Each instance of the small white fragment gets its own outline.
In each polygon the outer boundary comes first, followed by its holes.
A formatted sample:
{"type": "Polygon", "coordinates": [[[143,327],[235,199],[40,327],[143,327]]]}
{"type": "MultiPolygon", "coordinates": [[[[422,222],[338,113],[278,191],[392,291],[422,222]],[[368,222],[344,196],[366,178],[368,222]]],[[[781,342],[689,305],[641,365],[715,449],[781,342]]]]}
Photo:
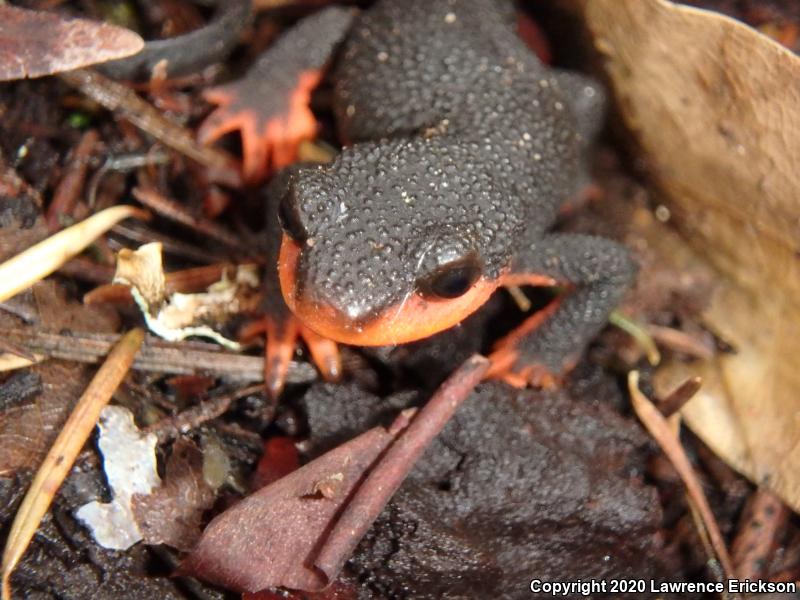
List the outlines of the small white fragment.
{"type": "Polygon", "coordinates": [[[456,14],[452,12],[450,12],[445,15],[444,21],[449,24],[451,24],[455,22],[457,18],[456,14]]]}
{"type": "Polygon", "coordinates": [[[100,431],[98,446],[104,458],[104,468],[112,496],[111,503],[90,502],[76,510],[76,517],[88,527],[98,544],[108,549],[125,550],[141,540],[142,536],[132,511],[131,500],[134,494],[149,494],[162,483],[157,473],[156,454],[157,437],[153,434],[142,434],[133,421],[133,415],[128,409],[118,406],[106,406],[101,413],[98,425],[100,431]]]}
{"type": "Polygon", "coordinates": [[[655,209],[655,213],[656,219],[660,222],[665,223],[669,221],[671,217],[671,212],[668,207],[660,203],[655,209]]]}

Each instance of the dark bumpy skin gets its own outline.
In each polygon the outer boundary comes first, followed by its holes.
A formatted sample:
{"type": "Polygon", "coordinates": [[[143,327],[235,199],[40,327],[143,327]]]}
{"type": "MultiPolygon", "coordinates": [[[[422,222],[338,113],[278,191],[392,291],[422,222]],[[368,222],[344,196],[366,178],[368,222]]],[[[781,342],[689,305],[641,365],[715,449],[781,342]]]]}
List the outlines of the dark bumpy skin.
{"type": "Polygon", "coordinates": [[[335,107],[342,138],[351,143],[331,165],[302,169],[288,178],[279,209],[285,232],[280,254],[279,270],[284,298],[301,321],[319,334],[341,342],[365,345],[397,344],[423,338],[455,324],[477,309],[499,285],[563,285],[570,289],[555,306],[529,319],[517,333],[503,340],[493,356],[493,374],[515,384],[546,384],[572,365],[589,340],[601,328],[632,277],[633,268],[624,249],[605,239],[548,234],[560,207],[576,190],[581,174],[580,161],[592,133],[599,127],[603,94],[586,79],[548,69],[515,37],[513,3],[494,0],[379,0],[357,19],[339,54],[334,68],[335,107]]]}
{"type": "MultiPolygon", "coordinates": [[[[362,583],[362,598],[535,598],[526,587],[532,578],[553,581],[624,578],[670,579],[669,554],[659,543],[660,509],[655,489],[642,484],[647,441],[639,429],[605,405],[594,406],[571,398],[563,391],[515,390],[499,382],[481,385],[461,407],[423,455],[360,544],[348,565],[362,583]]],[[[389,424],[397,411],[420,400],[413,394],[398,395],[379,400],[351,385],[319,385],[312,388],[301,400],[309,420],[314,456],[377,424],[389,424]]]]}

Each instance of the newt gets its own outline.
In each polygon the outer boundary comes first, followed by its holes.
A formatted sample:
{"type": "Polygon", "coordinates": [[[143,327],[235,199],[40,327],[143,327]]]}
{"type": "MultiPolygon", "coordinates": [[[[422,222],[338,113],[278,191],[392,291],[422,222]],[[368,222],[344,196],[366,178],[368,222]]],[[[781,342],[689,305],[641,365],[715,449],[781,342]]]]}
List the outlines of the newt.
{"type": "Polygon", "coordinates": [[[378,0],[361,13],[333,6],[312,14],[280,37],[240,80],[208,91],[206,97],[219,106],[200,127],[200,139],[209,144],[230,130],[242,132],[245,172],[255,182],[270,169],[281,169],[267,189],[269,215],[267,295],[267,384],[273,394],[280,391],[298,335],[305,339],[324,376],[336,379],[340,370],[335,343],[371,346],[400,344],[425,338],[454,326],[481,307],[500,286],[557,286],[565,290],[549,306],[527,318],[518,329],[498,341],[491,355],[491,376],[518,386],[553,386],[576,362],[631,283],[636,269],[625,247],[605,238],[552,232],[560,209],[585,179],[585,154],[603,119],[604,91],[589,78],[543,65],[517,35],[514,2],[495,0],[378,0]],[[309,106],[310,94],[327,71],[333,84],[333,107],[343,148],[330,165],[293,165],[299,142],[314,137],[318,126],[309,106]]]}

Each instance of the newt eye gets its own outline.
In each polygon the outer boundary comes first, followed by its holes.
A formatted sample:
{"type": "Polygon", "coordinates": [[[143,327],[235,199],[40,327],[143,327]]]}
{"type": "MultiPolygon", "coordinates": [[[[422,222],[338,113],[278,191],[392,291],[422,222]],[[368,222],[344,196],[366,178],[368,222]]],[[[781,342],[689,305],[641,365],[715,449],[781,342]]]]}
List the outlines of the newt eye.
{"type": "Polygon", "coordinates": [[[457,298],[465,294],[481,276],[482,268],[479,262],[474,257],[447,264],[442,266],[418,283],[423,292],[436,297],[447,299],[457,298]]]}
{"type": "Polygon", "coordinates": [[[299,214],[295,200],[291,192],[283,197],[280,202],[278,212],[278,217],[281,227],[290,237],[299,242],[304,242],[309,236],[299,214]]]}

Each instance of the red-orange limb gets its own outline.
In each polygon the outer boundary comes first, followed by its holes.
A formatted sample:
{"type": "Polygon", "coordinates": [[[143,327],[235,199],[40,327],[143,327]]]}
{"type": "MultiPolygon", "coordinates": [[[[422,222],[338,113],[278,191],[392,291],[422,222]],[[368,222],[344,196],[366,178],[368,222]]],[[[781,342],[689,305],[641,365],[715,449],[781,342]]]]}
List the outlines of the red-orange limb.
{"type": "Polygon", "coordinates": [[[267,316],[264,318],[247,324],[239,331],[239,340],[249,341],[262,335],[266,336],[264,372],[266,388],[272,397],[277,397],[284,387],[291,360],[300,338],[304,341],[315,364],[326,381],[337,381],[341,377],[342,369],[340,353],[336,343],[317,334],[301,324],[295,316],[288,316],[282,319],[267,316]]]}
{"type": "MultiPolygon", "coordinates": [[[[536,312],[510,333],[496,342],[493,351],[489,356],[491,363],[485,379],[499,379],[515,387],[522,388],[530,385],[547,389],[558,387],[563,382],[560,374],[553,373],[543,365],[534,363],[521,366],[517,365],[521,354],[519,343],[533,332],[555,313],[561,302],[557,297],[544,308],[536,312]]],[[[510,274],[503,279],[502,286],[516,286],[531,285],[543,287],[551,287],[557,285],[557,281],[551,277],[535,274],[510,274]]]]}
{"type": "Polygon", "coordinates": [[[286,113],[262,116],[258,106],[240,106],[237,86],[240,82],[213,88],[204,92],[205,99],[219,107],[201,123],[197,137],[202,144],[211,144],[226,134],[239,130],[242,138],[243,173],[246,180],[252,183],[263,180],[267,175],[294,162],[297,157],[298,146],[304,141],[315,139],[317,131],[317,122],[309,107],[311,94],[321,78],[321,71],[306,71],[299,76],[297,85],[289,97],[286,113]]]}
{"type": "Polygon", "coordinates": [[[272,320],[267,320],[265,351],[264,376],[267,391],[273,397],[277,397],[283,389],[293,353],[296,345],[296,341],[299,334],[299,329],[297,321],[293,319],[287,319],[279,324],[272,320]]]}

